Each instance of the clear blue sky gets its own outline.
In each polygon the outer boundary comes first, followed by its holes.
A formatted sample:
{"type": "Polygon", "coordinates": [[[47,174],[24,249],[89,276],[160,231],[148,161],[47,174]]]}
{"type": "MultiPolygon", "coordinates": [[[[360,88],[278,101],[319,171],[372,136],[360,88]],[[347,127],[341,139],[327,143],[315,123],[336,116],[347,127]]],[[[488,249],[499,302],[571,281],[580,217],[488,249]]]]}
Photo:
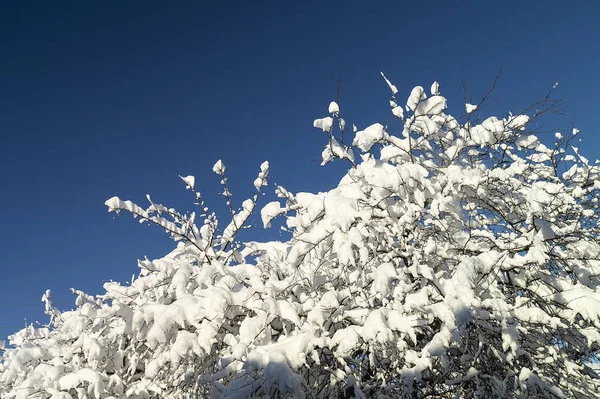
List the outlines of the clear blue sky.
{"type": "Polygon", "coordinates": [[[317,167],[324,139],[312,125],[313,118],[325,116],[328,104],[335,96],[335,85],[330,78],[343,72],[341,108],[348,122],[361,126],[387,119],[389,90],[378,74],[383,70],[405,96],[417,84],[428,87],[438,74],[442,91],[455,105],[462,100],[461,81],[467,81],[475,98],[484,94],[500,67],[505,67],[495,96],[498,111],[517,110],[542,96],[555,81],[561,81],[556,93],[569,107],[564,124],[575,121],[586,144],[583,152],[591,158],[600,157],[600,143],[594,120],[597,116],[600,67],[598,17],[600,9],[593,1],[465,2],[200,2],[142,2],[92,1],[80,2],[4,1],[0,11],[0,340],[23,325],[23,319],[46,321],[40,299],[45,289],[51,288],[56,303],[64,310],[74,306],[69,286],[100,294],[103,281],[126,281],[137,271],[136,258],[164,256],[174,245],[159,229],[141,226],[125,214],[115,219],[102,204],[113,195],[143,203],[146,192],[155,200],[183,207],[191,203],[178,175],[194,174],[210,203],[217,202],[218,183],[209,168],[222,156],[230,174],[230,183],[238,202],[252,191],[252,181],[262,160],[270,160],[275,181],[294,191],[327,189],[335,179],[331,168],[323,170],[317,167]]]}

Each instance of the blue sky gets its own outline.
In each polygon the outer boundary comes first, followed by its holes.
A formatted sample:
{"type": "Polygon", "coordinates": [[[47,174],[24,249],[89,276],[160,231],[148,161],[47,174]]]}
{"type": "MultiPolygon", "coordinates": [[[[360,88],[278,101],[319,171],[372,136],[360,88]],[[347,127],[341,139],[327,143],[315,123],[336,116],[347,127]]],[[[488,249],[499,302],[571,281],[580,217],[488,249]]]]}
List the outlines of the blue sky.
{"type": "Polygon", "coordinates": [[[269,160],[274,181],[293,191],[326,190],[340,175],[340,167],[318,168],[324,138],[312,125],[313,119],[325,116],[329,101],[335,98],[336,85],[329,77],[342,74],[341,110],[347,121],[361,127],[388,120],[389,90],[378,73],[383,70],[405,96],[414,85],[429,86],[438,76],[442,92],[454,106],[462,100],[461,82],[466,80],[475,100],[485,93],[499,69],[503,67],[492,110],[518,110],[544,95],[556,80],[561,82],[555,94],[569,107],[558,128],[573,122],[582,130],[585,156],[599,158],[600,143],[593,118],[597,115],[600,86],[597,17],[600,7],[590,2],[273,2],[179,2],[166,8],[166,2],[3,2],[0,6],[0,340],[24,325],[24,319],[46,321],[40,299],[45,289],[51,289],[56,304],[63,309],[71,309],[74,299],[68,289],[73,287],[97,294],[106,280],[125,281],[137,271],[136,260],[146,255],[151,258],[164,255],[175,245],[158,229],[139,225],[126,214],[116,218],[102,204],[113,195],[143,203],[146,192],[156,201],[184,208],[192,206],[178,175],[194,174],[209,203],[219,204],[217,179],[209,169],[221,157],[228,168],[231,188],[238,203],[252,192],[252,182],[262,161],[269,160]]]}

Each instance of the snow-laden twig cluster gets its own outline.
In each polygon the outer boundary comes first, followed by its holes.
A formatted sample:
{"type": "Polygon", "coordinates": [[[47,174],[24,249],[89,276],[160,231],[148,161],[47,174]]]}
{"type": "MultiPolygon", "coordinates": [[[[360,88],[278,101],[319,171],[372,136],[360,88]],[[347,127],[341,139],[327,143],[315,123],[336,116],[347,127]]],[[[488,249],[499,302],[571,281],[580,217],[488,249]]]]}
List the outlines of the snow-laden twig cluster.
{"type": "Polygon", "coordinates": [[[547,96],[526,113],[481,119],[481,105],[466,104],[464,118],[447,115],[446,101],[435,82],[428,96],[422,87],[412,89],[405,106],[398,105],[397,88],[384,76],[393,94],[390,106],[398,126],[372,125],[354,132],[352,144],[343,143],[344,125],[337,102],[329,104],[329,114],[313,123],[328,136],[322,163],[341,158],[350,168],[333,190],[319,193],[292,193],[282,187],[275,188],[279,200],[268,203],[259,211],[265,228],[276,218],[284,218],[292,237],[286,242],[238,242],[238,233],[255,211],[260,192],[268,180],[268,163],[263,164],[254,185],[258,192],[235,211],[221,160],[212,168],[221,178],[231,218],[223,230],[196,190],[193,176],[181,177],[194,194],[202,212],[185,214],[151,201],[147,209],[115,197],[105,202],[111,212],[126,211],[169,232],[180,244],[163,259],[139,261],[141,272],[131,284],[105,283],[106,293],[95,298],[77,290],[76,310],[61,313],[53,308],[49,291],[43,296],[52,325],[42,328],[29,327],[13,335],[0,364],[0,398],[190,398],[194,397],[423,398],[593,398],[600,389],[600,380],[593,369],[600,342],[600,320],[598,208],[600,166],[589,162],[572,144],[576,130],[556,135],[554,144],[544,144],[532,133],[537,118],[558,106],[547,96]]]}

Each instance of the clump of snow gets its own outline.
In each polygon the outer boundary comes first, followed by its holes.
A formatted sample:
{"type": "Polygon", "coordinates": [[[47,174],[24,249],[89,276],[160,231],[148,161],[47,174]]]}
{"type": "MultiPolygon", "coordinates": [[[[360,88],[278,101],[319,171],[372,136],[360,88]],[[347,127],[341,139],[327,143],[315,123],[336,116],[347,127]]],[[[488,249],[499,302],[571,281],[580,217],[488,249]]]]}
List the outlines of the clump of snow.
{"type": "Polygon", "coordinates": [[[266,161],[261,164],[260,168],[261,170],[256,179],[255,179],[253,183],[254,187],[259,191],[262,187],[267,185],[267,181],[266,179],[268,175],[269,169],[269,165],[268,161],[266,161]]]}
{"type": "Polygon", "coordinates": [[[219,159],[214,165],[212,169],[214,173],[221,175],[222,175],[225,173],[225,169],[226,169],[221,159],[219,159]]]}
{"type": "Polygon", "coordinates": [[[467,114],[468,114],[472,113],[478,109],[478,105],[471,104],[469,103],[465,103],[465,106],[467,114]]]}
{"type": "Polygon", "coordinates": [[[327,117],[323,118],[314,120],[313,125],[316,128],[322,129],[324,133],[325,132],[330,132],[333,126],[333,121],[334,121],[332,117],[327,117]]]}
{"type": "Polygon", "coordinates": [[[404,111],[403,111],[402,107],[398,106],[395,106],[392,110],[393,115],[400,119],[403,119],[404,115],[404,111]]]}
{"type": "Polygon", "coordinates": [[[440,95],[439,86],[439,84],[436,80],[431,86],[430,93],[431,91],[431,95],[437,96],[440,95]]]}
{"type": "Polygon", "coordinates": [[[64,390],[68,390],[76,388],[84,383],[89,383],[89,389],[93,394],[93,398],[100,399],[104,389],[104,383],[102,377],[98,372],[88,368],[83,368],[75,372],[62,376],[58,382],[60,389],[64,390]]]}
{"type": "Polygon", "coordinates": [[[390,82],[386,77],[383,72],[380,72],[381,75],[392,92],[393,96],[394,95],[398,93],[398,91],[397,87],[390,82]]]}
{"type": "Polygon", "coordinates": [[[269,227],[272,220],[279,215],[282,211],[279,201],[273,201],[264,206],[261,210],[261,217],[264,228],[269,227]]]}
{"type": "Polygon", "coordinates": [[[328,113],[331,114],[339,114],[339,107],[337,103],[333,101],[329,104],[328,111],[328,113]]]}
{"type": "Polygon", "coordinates": [[[194,190],[195,181],[195,177],[190,175],[185,177],[180,176],[181,179],[187,184],[186,188],[189,189],[194,190]]]}
{"type": "Polygon", "coordinates": [[[407,106],[410,110],[414,111],[419,103],[424,100],[426,99],[426,95],[422,86],[416,86],[411,92],[411,93],[407,101],[407,106]]]}
{"type": "Polygon", "coordinates": [[[446,107],[446,98],[436,95],[421,101],[418,105],[415,110],[415,115],[433,115],[438,114],[443,111],[446,107]]]}
{"type": "Polygon", "coordinates": [[[383,139],[384,135],[384,128],[381,124],[377,123],[372,125],[361,131],[356,132],[354,140],[353,145],[357,147],[361,150],[365,152],[370,150],[373,145],[377,142],[383,139]]]}

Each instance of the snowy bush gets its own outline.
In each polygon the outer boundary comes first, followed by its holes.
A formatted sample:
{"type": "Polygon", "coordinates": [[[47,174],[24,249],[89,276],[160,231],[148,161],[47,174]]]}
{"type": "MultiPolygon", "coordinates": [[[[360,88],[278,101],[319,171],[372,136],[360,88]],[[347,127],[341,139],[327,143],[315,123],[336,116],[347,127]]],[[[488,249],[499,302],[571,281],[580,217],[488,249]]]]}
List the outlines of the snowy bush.
{"type": "Polygon", "coordinates": [[[221,160],[214,165],[231,212],[224,226],[207,207],[191,176],[181,177],[197,202],[197,211],[185,214],[151,201],[148,209],[115,197],[106,201],[109,211],[126,211],[169,232],[179,245],[162,259],[139,261],[140,274],[131,284],[105,283],[106,294],[93,297],[77,290],[76,310],[60,313],[52,305],[49,291],[43,296],[51,322],[47,328],[27,328],[11,336],[0,366],[0,398],[45,398],[286,398],[399,398],[591,398],[600,391],[600,380],[594,369],[600,341],[600,254],[598,218],[600,167],[584,158],[573,144],[577,129],[541,140],[533,134],[539,117],[556,109],[557,103],[547,97],[523,113],[481,117],[484,103],[463,105],[461,118],[448,115],[446,101],[435,82],[428,95],[422,87],[412,89],[405,106],[397,104],[397,88],[385,78],[392,92],[391,112],[397,121],[388,127],[377,123],[354,132],[352,144],[342,141],[346,126],[337,103],[329,104],[329,114],[313,122],[327,137],[322,163],[337,159],[349,166],[336,188],[327,192],[295,194],[276,186],[277,200],[257,208],[269,175],[269,163],[263,163],[254,184],[257,193],[235,209],[221,160]],[[290,234],[288,242],[240,242],[239,233],[253,214],[259,215],[266,228],[279,217],[290,234]]]}

